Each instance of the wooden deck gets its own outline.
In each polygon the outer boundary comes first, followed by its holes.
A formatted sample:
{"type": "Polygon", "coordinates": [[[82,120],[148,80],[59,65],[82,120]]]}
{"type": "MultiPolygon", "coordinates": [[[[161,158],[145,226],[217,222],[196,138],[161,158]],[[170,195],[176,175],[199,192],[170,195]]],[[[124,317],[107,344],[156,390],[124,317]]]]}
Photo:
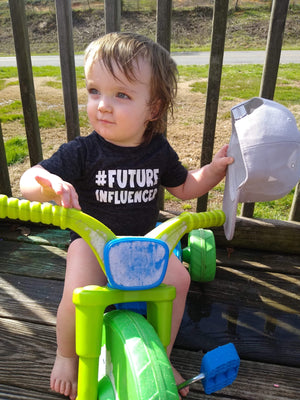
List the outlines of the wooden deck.
{"type": "MultiPolygon", "coordinates": [[[[233,385],[209,396],[203,393],[201,382],[191,386],[188,399],[249,400],[300,399],[300,256],[278,253],[234,249],[217,248],[217,275],[215,281],[206,284],[192,283],[184,318],[172,357],[173,363],[185,377],[189,378],[199,373],[203,352],[230,341],[235,344],[241,359],[239,374],[233,385]]],[[[0,337],[0,399],[49,400],[65,398],[49,391],[49,377],[56,349],[55,328],[56,310],[62,293],[68,233],[43,227],[5,221],[0,223],[0,337]]]]}

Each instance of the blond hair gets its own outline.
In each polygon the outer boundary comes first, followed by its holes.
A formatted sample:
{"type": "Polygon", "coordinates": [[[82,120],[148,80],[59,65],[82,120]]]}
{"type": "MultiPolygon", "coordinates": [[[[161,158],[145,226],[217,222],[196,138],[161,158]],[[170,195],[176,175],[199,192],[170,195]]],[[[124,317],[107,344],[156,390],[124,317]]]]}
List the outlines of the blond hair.
{"type": "Polygon", "coordinates": [[[175,100],[177,92],[177,77],[178,73],[176,65],[168,51],[161,46],[150,39],[139,34],[114,32],[107,34],[92,42],[86,49],[84,59],[85,75],[96,61],[101,60],[105,66],[116,79],[116,73],[114,66],[125,75],[128,80],[132,81],[136,80],[135,73],[135,66],[139,58],[142,58],[149,62],[151,68],[150,91],[150,108],[157,110],[154,120],[148,121],[144,136],[144,141],[149,141],[154,134],[163,133],[166,128],[166,117],[168,111],[173,115],[175,100]]]}

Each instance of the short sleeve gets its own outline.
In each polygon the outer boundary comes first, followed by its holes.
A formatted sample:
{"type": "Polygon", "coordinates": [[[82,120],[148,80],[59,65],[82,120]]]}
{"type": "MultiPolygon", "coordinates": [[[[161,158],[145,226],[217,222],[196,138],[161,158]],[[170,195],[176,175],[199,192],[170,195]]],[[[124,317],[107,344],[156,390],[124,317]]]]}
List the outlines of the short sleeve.
{"type": "Polygon", "coordinates": [[[41,161],[39,164],[49,172],[59,176],[64,180],[68,182],[72,183],[81,176],[84,166],[85,153],[81,138],[76,138],[74,140],[64,144],[60,146],[60,147],[49,159],[41,161]]]}
{"type": "Polygon", "coordinates": [[[168,142],[169,141],[165,140],[164,149],[166,163],[165,161],[165,167],[162,174],[161,179],[161,184],[166,187],[176,187],[182,185],[185,181],[187,177],[188,172],[186,168],[182,164],[179,159],[178,155],[168,142]]]}

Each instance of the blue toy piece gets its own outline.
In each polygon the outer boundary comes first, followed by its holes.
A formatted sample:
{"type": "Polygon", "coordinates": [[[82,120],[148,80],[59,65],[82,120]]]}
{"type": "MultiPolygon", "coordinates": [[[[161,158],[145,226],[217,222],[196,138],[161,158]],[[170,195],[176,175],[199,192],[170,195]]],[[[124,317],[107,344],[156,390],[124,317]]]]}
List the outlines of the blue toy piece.
{"type": "Polygon", "coordinates": [[[152,238],[138,237],[120,237],[106,243],[103,254],[107,277],[110,287],[123,290],[144,290],[159,286],[164,279],[167,268],[169,257],[169,249],[167,244],[161,240],[152,238]]]}
{"type": "Polygon", "coordinates": [[[237,376],[240,363],[240,359],[234,345],[231,343],[219,347],[205,354],[203,358],[199,375],[184,382],[177,386],[178,390],[179,390],[199,380],[202,380],[203,387],[206,394],[210,394],[219,390],[233,383],[237,376]]]}
{"type": "MultiPolygon", "coordinates": [[[[161,240],[141,237],[122,237],[108,242],[105,246],[104,251],[104,261],[106,268],[106,273],[108,280],[108,286],[116,289],[127,290],[136,290],[149,289],[157,286],[161,284],[164,278],[167,268],[169,256],[169,250],[167,244],[161,240]]],[[[147,315],[147,307],[145,302],[134,302],[130,303],[119,303],[114,305],[118,310],[125,309],[133,311],[143,315],[147,315]]]]}
{"type": "Polygon", "coordinates": [[[210,394],[219,390],[231,384],[235,380],[237,376],[240,363],[240,359],[234,345],[231,343],[219,347],[205,354],[202,361],[200,372],[204,373],[205,377],[203,380],[203,386],[206,394],[210,394]]]}
{"type": "Polygon", "coordinates": [[[174,250],[173,251],[173,252],[177,258],[181,261],[183,260],[182,253],[182,251],[181,242],[179,241],[176,246],[174,250]]]}
{"type": "MultiPolygon", "coordinates": [[[[115,307],[120,310],[130,310],[138,313],[143,315],[147,315],[147,306],[145,302],[133,302],[131,303],[121,303],[115,304],[115,307]]],[[[133,290],[121,285],[116,286],[116,283],[111,274],[110,268],[108,268],[107,273],[108,281],[110,286],[125,290],[133,290]]],[[[114,245],[118,239],[120,241],[125,239],[125,238],[119,238],[107,243],[104,250],[105,264],[109,261],[108,252],[110,251],[110,247],[114,245]]],[[[181,242],[179,241],[173,252],[182,262],[182,255],[181,242]]],[[[147,257],[149,248],[145,243],[145,254],[142,254],[140,259],[137,259],[138,264],[137,268],[140,269],[141,267],[145,268],[145,264],[141,266],[140,260],[143,259],[143,260],[147,257]]],[[[165,275],[166,270],[168,262],[167,258],[167,263],[163,266],[161,278],[159,284],[161,283],[165,275]]],[[[126,238],[127,242],[128,239],[136,240],[142,240],[141,236],[136,238],[126,238]]],[[[125,254],[122,254],[122,257],[126,257],[125,254]]],[[[166,243],[158,241],[164,245],[166,243]]],[[[136,268],[133,272],[136,274],[136,268]]],[[[157,223],[157,226],[161,224],[162,223],[157,223]]],[[[128,258],[126,262],[129,262],[128,258]]],[[[143,238],[144,240],[147,238],[143,238]]],[[[157,286],[157,284],[153,286],[157,286]]],[[[169,258],[169,251],[168,256],[169,258]]]]}
{"type": "Polygon", "coordinates": [[[146,316],[147,312],[147,306],[146,302],[133,302],[129,303],[118,303],[114,305],[117,310],[130,310],[142,315],[146,316]]]}

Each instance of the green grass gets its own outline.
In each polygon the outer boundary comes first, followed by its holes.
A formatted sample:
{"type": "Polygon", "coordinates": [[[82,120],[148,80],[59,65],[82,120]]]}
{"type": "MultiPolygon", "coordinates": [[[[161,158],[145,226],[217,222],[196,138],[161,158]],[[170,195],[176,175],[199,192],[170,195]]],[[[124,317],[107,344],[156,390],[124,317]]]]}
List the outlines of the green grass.
{"type": "Polygon", "coordinates": [[[280,199],[274,201],[255,203],[254,217],[256,218],[269,219],[288,220],[291,206],[293,200],[294,190],[292,192],[280,199]]]}
{"type": "MultiPolygon", "coordinates": [[[[280,199],[272,201],[266,202],[259,202],[255,203],[255,207],[253,216],[255,217],[253,218],[266,219],[288,220],[291,206],[293,200],[294,190],[287,195],[280,199]]],[[[241,204],[239,204],[238,209],[238,216],[241,211],[241,204]]]]}
{"type": "Polygon", "coordinates": [[[5,149],[7,161],[7,163],[9,166],[14,164],[20,162],[24,161],[25,157],[28,156],[28,151],[27,142],[26,138],[20,137],[15,137],[5,142],[5,149]]]}
{"type": "Polygon", "coordinates": [[[46,110],[48,111],[44,111],[40,112],[38,117],[39,121],[39,127],[43,129],[52,128],[58,128],[65,125],[65,119],[64,112],[62,112],[54,110],[46,110]]]}
{"type": "Polygon", "coordinates": [[[0,122],[5,123],[17,120],[23,121],[24,119],[23,114],[22,105],[21,101],[14,101],[14,102],[0,106],[0,122]]]}
{"type": "MultiPolygon", "coordinates": [[[[263,65],[225,65],[223,67],[220,94],[220,99],[225,100],[244,99],[248,99],[259,95],[263,69],[263,65]]],[[[300,78],[300,71],[299,64],[283,64],[279,68],[274,100],[279,102],[288,107],[292,105],[300,103],[300,89],[299,84],[300,78]]],[[[205,95],[207,90],[208,66],[179,66],[178,68],[181,79],[196,80],[190,85],[191,91],[204,93],[205,95]]]]}
{"type": "MultiPolygon", "coordinates": [[[[293,189],[290,193],[280,199],[272,201],[266,202],[256,202],[254,212],[254,218],[267,219],[288,220],[295,189],[293,189]]],[[[220,209],[222,206],[223,195],[225,186],[225,181],[223,181],[219,184],[209,193],[208,210],[220,209]]],[[[241,204],[238,204],[237,216],[241,214],[241,204]]]]}

